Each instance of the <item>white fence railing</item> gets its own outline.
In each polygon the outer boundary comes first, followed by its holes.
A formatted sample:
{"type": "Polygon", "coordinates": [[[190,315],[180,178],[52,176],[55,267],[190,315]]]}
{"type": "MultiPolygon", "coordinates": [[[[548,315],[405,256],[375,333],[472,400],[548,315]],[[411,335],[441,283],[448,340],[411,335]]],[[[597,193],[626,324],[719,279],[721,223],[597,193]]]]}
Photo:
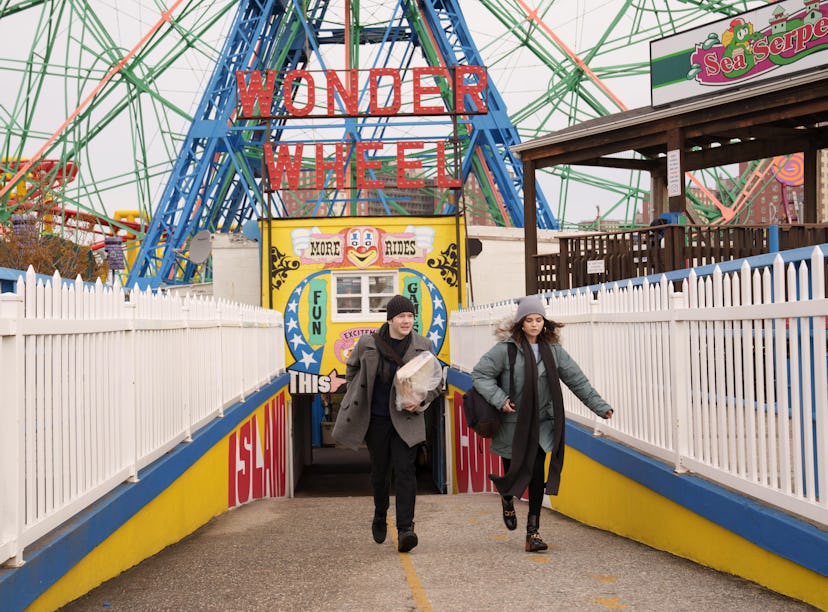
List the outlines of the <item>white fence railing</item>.
{"type": "MultiPolygon", "coordinates": [[[[826,323],[828,300],[825,296],[826,254],[816,247],[809,259],[787,264],[778,255],[771,266],[754,270],[745,262],[737,272],[723,273],[717,266],[711,276],[701,277],[691,272],[678,292],[666,278],[656,284],[603,286],[599,290],[549,296],[547,317],[566,324],[562,331],[563,344],[606,400],[617,409],[611,421],[596,419],[564,386],[567,416],[626,444],[675,464],[676,472],[690,471],[828,527],[828,377],[826,373],[826,323]]],[[[516,312],[514,303],[455,311],[450,318],[452,366],[469,373],[481,355],[495,342],[491,332],[499,320],[516,312]]]]}
{"type": "Polygon", "coordinates": [[[205,298],[175,297],[134,290],[127,296],[122,288],[62,281],[57,274],[45,285],[31,270],[17,285],[17,292],[0,294],[0,564],[7,559],[20,564],[24,548],[126,480],[135,478],[139,470],[190,436],[192,432],[285,370],[284,331],[280,312],[205,298]]]}

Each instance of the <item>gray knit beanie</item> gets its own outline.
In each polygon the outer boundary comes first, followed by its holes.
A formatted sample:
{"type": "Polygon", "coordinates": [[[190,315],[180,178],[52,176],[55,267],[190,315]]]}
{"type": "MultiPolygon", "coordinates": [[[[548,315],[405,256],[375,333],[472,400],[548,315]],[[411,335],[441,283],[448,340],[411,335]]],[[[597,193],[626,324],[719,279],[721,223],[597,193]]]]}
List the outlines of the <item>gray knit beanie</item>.
{"type": "Polygon", "coordinates": [[[516,321],[520,321],[529,314],[539,314],[545,318],[546,318],[546,310],[544,301],[540,296],[535,295],[529,296],[520,299],[516,315],[516,321]]]}
{"type": "Polygon", "coordinates": [[[413,314],[416,314],[415,306],[411,300],[401,295],[396,295],[388,301],[386,306],[387,316],[387,320],[391,320],[398,315],[405,312],[409,312],[413,314]]]}

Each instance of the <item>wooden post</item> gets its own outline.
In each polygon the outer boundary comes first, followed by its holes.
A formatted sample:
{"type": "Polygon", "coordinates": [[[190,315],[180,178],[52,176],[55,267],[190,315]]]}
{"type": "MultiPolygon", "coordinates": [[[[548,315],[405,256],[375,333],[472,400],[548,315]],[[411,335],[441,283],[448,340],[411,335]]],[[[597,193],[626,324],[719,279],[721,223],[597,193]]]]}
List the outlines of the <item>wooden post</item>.
{"type": "Polygon", "coordinates": [[[666,177],[664,171],[660,170],[650,172],[651,180],[651,185],[650,202],[652,210],[652,214],[651,221],[659,217],[662,213],[666,212],[666,177]]]}
{"type": "Polygon", "coordinates": [[[525,268],[525,295],[532,295],[538,292],[537,236],[536,193],[536,165],[534,160],[523,160],[523,167],[524,228],[525,268]]]}
{"type": "Polygon", "coordinates": [[[685,232],[683,226],[674,225],[665,227],[663,257],[662,269],[657,272],[665,272],[685,268],[684,243],[685,232]]]}
{"type": "Polygon", "coordinates": [[[571,288],[569,270],[569,249],[570,239],[562,236],[559,239],[559,245],[558,264],[556,274],[556,289],[559,290],[567,289],[571,288]]]}

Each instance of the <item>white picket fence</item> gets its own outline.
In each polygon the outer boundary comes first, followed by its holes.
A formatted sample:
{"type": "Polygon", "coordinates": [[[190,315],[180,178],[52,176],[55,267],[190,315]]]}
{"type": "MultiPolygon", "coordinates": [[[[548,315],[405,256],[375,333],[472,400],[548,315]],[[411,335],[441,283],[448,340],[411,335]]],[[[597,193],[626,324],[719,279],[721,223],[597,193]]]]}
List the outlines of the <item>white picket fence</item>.
{"type": "Polygon", "coordinates": [[[208,298],[175,297],[134,290],[127,295],[123,288],[62,281],[58,274],[45,284],[31,270],[18,282],[16,292],[0,294],[0,564],[8,558],[13,565],[22,562],[24,548],[126,480],[136,479],[139,470],[183,441],[208,421],[223,414],[224,409],[285,371],[284,331],[280,312],[208,298]]]}
{"type": "MultiPolygon", "coordinates": [[[[566,324],[562,331],[563,344],[605,399],[617,409],[611,421],[599,420],[563,386],[568,417],[630,446],[674,464],[677,472],[690,471],[777,507],[828,526],[828,377],[826,373],[826,322],[828,302],[825,295],[826,253],[816,247],[808,259],[786,265],[778,255],[771,266],[753,270],[746,261],[738,271],[725,274],[718,267],[706,278],[691,272],[677,292],[664,276],[658,284],[603,286],[598,290],[548,296],[547,317],[566,324]]],[[[491,333],[500,320],[515,313],[513,302],[452,312],[450,323],[452,366],[470,373],[480,356],[495,343],[491,333]]]]}

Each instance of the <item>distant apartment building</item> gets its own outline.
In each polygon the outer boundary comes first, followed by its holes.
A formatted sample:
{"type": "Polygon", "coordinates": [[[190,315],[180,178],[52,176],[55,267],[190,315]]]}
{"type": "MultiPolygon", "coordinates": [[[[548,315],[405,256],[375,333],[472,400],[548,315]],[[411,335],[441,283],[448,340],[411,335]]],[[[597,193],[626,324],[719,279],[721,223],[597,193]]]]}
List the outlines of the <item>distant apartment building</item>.
{"type": "MultiPolygon", "coordinates": [[[[404,215],[426,216],[446,213],[454,203],[456,193],[437,187],[434,179],[425,179],[425,186],[417,189],[396,187],[396,174],[391,170],[376,173],[375,178],[384,182],[385,186],[381,193],[374,189],[360,190],[325,190],[321,195],[316,185],[316,172],[310,169],[301,171],[298,182],[300,189],[281,189],[280,194],[287,217],[321,217],[347,215],[363,216],[404,215]]],[[[467,225],[496,225],[475,175],[470,175],[460,195],[461,206],[465,207],[467,225]]]]}
{"type": "Polygon", "coordinates": [[[433,215],[439,203],[436,190],[432,180],[426,180],[426,186],[420,189],[396,188],[396,175],[389,171],[375,173],[375,179],[383,181],[385,187],[381,193],[374,189],[358,190],[350,188],[342,189],[326,189],[320,192],[316,185],[317,176],[315,170],[309,169],[300,171],[298,183],[299,189],[281,189],[280,194],[287,217],[370,216],[391,214],[396,215],[408,214],[422,216],[433,215]]]}

